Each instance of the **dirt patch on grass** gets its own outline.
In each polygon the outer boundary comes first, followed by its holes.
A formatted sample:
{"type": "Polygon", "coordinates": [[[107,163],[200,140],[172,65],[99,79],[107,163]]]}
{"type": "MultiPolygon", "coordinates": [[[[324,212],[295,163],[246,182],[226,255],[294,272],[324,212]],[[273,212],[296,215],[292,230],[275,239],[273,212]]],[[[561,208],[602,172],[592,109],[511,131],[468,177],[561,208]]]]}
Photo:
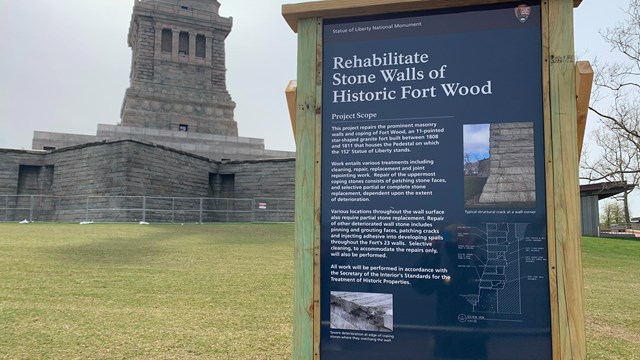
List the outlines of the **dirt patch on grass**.
{"type": "Polygon", "coordinates": [[[591,316],[587,316],[586,321],[586,328],[589,330],[587,331],[592,333],[592,337],[596,337],[603,336],[620,339],[634,344],[636,345],[640,345],[640,334],[634,332],[619,326],[616,326],[594,318],[591,316]]]}

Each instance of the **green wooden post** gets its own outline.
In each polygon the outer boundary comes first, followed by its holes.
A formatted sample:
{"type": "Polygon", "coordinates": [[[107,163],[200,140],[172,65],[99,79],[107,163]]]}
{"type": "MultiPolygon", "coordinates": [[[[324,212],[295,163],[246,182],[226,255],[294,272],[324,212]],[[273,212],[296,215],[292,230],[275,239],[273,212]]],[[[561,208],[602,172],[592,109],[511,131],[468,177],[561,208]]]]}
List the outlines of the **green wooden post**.
{"type": "Polygon", "coordinates": [[[321,101],[322,20],[317,18],[309,18],[298,21],[298,51],[296,140],[297,144],[295,211],[296,234],[295,255],[293,335],[293,360],[311,360],[314,356],[315,350],[316,327],[314,323],[315,315],[319,311],[317,299],[318,281],[314,276],[314,270],[318,264],[319,235],[320,143],[321,101]]]}

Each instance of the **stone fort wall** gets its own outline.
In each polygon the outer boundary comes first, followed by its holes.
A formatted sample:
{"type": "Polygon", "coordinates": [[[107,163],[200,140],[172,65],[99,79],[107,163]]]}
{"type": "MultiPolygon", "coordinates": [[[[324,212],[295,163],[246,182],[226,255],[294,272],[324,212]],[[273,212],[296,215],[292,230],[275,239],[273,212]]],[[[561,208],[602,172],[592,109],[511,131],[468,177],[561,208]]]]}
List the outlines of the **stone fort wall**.
{"type": "MultiPolygon", "coordinates": [[[[128,140],[107,142],[86,144],[53,151],[31,151],[0,149],[0,195],[38,195],[54,197],[81,197],[94,196],[117,197],[124,196],[230,198],[294,198],[295,159],[280,159],[222,162],[162,146],[128,140]]],[[[78,217],[77,211],[67,214],[63,213],[65,206],[51,204],[51,214],[41,214],[40,221],[76,221],[78,217]]],[[[27,207],[28,198],[12,197],[14,203],[10,207],[27,207]]],[[[114,204],[113,207],[126,207],[127,204],[114,204]]],[[[48,204],[41,204],[44,209],[48,204]]]]}
{"type": "Polygon", "coordinates": [[[490,124],[490,148],[489,175],[479,200],[481,204],[497,204],[527,207],[535,206],[536,197],[535,192],[534,133],[533,123],[529,122],[521,123],[508,123],[490,124]]]}
{"type": "Polygon", "coordinates": [[[97,135],[81,135],[38,131],[34,131],[32,149],[46,150],[61,149],[66,147],[82,145],[87,143],[120,140],[132,140],[147,143],[152,143],[188,152],[211,159],[218,160],[228,159],[239,160],[245,160],[296,157],[294,152],[271,150],[265,149],[264,139],[243,137],[227,136],[211,134],[137,127],[119,126],[102,124],[98,124],[97,135]]]}

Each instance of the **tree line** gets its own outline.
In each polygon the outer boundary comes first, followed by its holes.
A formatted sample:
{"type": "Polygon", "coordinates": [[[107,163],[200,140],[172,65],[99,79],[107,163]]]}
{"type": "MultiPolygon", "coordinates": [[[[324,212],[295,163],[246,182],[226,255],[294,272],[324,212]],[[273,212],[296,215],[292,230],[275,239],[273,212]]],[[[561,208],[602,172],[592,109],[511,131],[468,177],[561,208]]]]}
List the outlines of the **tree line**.
{"type": "MultiPolygon", "coordinates": [[[[639,185],[640,181],[640,0],[630,0],[622,20],[616,26],[601,31],[601,35],[618,59],[617,61],[601,62],[598,58],[594,62],[595,69],[593,99],[589,108],[599,119],[602,125],[588,136],[592,142],[583,148],[581,164],[581,179],[591,182],[607,182],[639,185]]],[[[620,203],[605,206],[601,220],[607,222],[630,223],[629,196],[633,189],[628,189],[619,195],[620,203]]]]}

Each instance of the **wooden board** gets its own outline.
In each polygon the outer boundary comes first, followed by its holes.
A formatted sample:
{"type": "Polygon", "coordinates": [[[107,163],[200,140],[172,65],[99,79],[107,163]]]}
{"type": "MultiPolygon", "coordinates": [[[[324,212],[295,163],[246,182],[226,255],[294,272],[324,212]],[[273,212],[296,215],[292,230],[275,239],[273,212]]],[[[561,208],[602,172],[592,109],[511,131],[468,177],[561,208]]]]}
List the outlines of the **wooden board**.
{"type": "Polygon", "coordinates": [[[285,94],[287,102],[290,119],[294,137],[294,141],[296,137],[296,96],[297,84],[296,80],[291,80],[288,84],[285,90],[285,94]]]}
{"type": "Polygon", "coordinates": [[[549,6],[548,1],[544,1],[541,8],[542,23],[543,89],[544,121],[545,153],[545,167],[546,177],[545,181],[547,201],[547,228],[548,250],[548,261],[551,314],[552,352],[554,360],[559,360],[560,352],[558,341],[560,331],[559,326],[557,283],[556,258],[555,227],[551,225],[555,220],[555,206],[554,202],[549,200],[554,198],[553,175],[554,168],[553,165],[552,141],[550,141],[552,132],[551,127],[550,73],[549,36],[549,6]]]}
{"type": "Polygon", "coordinates": [[[578,61],[576,64],[576,70],[577,118],[578,154],[581,155],[582,151],[585,133],[590,100],[594,74],[591,64],[587,61],[578,61]]]}
{"type": "MultiPolygon", "coordinates": [[[[295,4],[286,4],[282,6],[282,13],[285,19],[294,32],[298,32],[298,21],[305,18],[320,17],[325,19],[357,16],[376,15],[380,14],[437,9],[512,2],[514,0],[353,0],[349,1],[339,0],[326,0],[295,4]]],[[[583,0],[572,0],[575,7],[579,6],[583,0]]]]}
{"type": "MultiPolygon", "coordinates": [[[[584,139],[588,112],[594,75],[593,69],[591,65],[588,61],[578,61],[576,64],[576,90],[577,128],[578,154],[582,153],[584,139]]],[[[296,93],[297,85],[295,80],[290,80],[285,91],[292,128],[295,140],[296,126],[296,93]]],[[[548,46],[546,46],[546,51],[548,55],[548,46]]],[[[548,78],[548,73],[546,77],[548,78]]]]}

